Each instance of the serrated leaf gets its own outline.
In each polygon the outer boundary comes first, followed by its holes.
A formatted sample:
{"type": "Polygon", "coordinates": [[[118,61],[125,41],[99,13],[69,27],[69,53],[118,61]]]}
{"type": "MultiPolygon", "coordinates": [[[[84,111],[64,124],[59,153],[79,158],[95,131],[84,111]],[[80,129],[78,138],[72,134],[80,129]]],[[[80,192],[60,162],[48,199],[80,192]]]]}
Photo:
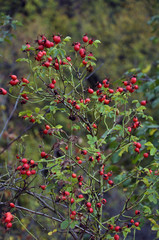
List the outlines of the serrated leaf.
{"type": "Polygon", "coordinates": [[[73,229],[75,227],[76,223],[76,222],[73,221],[70,225],[70,228],[73,229]]]}
{"type": "Polygon", "coordinates": [[[63,229],[63,230],[68,228],[70,223],[69,220],[66,220],[62,222],[61,225],[61,229],[63,229]]]}

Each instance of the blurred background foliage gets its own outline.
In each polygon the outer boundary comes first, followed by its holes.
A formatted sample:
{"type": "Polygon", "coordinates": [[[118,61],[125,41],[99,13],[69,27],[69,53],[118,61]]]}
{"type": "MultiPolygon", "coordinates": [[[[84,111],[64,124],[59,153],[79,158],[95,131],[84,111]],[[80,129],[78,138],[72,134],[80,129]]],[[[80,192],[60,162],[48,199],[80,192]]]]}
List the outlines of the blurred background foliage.
{"type": "MultiPolygon", "coordinates": [[[[20,51],[21,46],[28,42],[34,45],[37,38],[42,34],[44,34],[51,39],[52,35],[59,33],[63,36],[71,36],[74,42],[82,40],[83,34],[87,33],[89,37],[100,40],[103,43],[93,52],[98,60],[96,65],[101,67],[88,82],[88,86],[93,81],[101,81],[106,77],[110,77],[112,83],[116,85],[121,84],[121,78],[125,72],[125,77],[131,73],[137,74],[141,86],[138,92],[134,94],[134,99],[146,99],[148,102],[148,112],[155,119],[151,122],[145,122],[138,134],[141,138],[146,138],[151,141],[157,148],[159,145],[158,139],[159,135],[159,58],[159,0],[100,0],[96,1],[84,0],[58,0],[0,0],[0,42],[1,46],[0,53],[0,86],[5,88],[6,82],[9,89],[9,74],[17,74],[19,78],[28,76],[28,69],[26,64],[16,63],[16,59],[25,55],[20,51]]],[[[18,117],[18,112],[26,108],[19,104],[16,111],[3,135],[1,142],[0,151],[25,128],[18,117]]],[[[42,144],[41,133],[38,125],[32,129],[29,137],[25,136],[20,141],[22,148],[27,138],[27,149],[25,149],[26,156],[32,156],[33,159],[38,160],[39,156],[33,149],[38,148],[38,140],[40,137],[42,144]]],[[[0,98],[0,127],[3,128],[5,122],[9,116],[16,100],[6,96],[6,98],[0,98]]],[[[11,147],[9,151],[0,156],[1,170],[4,166],[3,160],[8,159],[8,163],[12,165],[19,146],[15,144],[11,147]]],[[[142,239],[150,239],[150,233],[145,230],[145,234],[142,239]]],[[[45,149],[49,148],[49,140],[46,139],[45,145],[45,149]]],[[[60,114],[60,123],[65,121],[60,114]]],[[[26,232],[24,237],[28,238],[26,232]]],[[[55,239],[52,237],[46,239],[55,239]]]]}

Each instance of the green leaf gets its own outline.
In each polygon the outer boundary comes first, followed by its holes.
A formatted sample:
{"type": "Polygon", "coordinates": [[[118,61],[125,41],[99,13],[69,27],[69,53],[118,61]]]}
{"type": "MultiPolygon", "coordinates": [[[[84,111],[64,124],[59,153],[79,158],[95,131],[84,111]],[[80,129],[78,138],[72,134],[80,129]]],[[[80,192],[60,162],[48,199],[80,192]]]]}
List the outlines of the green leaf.
{"type": "Polygon", "coordinates": [[[152,213],[151,209],[147,206],[145,204],[144,208],[143,212],[144,210],[144,213],[151,214],[152,213]]]}
{"type": "Polygon", "coordinates": [[[70,228],[73,229],[75,227],[76,223],[74,220],[70,225],[70,228]]]}
{"type": "Polygon", "coordinates": [[[133,100],[132,103],[138,103],[140,101],[136,100],[133,100]]]}
{"type": "Polygon", "coordinates": [[[64,127],[61,125],[56,125],[55,128],[58,129],[60,129],[64,127]]]}
{"type": "Polygon", "coordinates": [[[32,61],[26,58],[20,58],[15,61],[17,62],[25,62],[30,63],[32,61]]]}
{"type": "Polygon", "coordinates": [[[119,130],[119,131],[123,129],[124,128],[120,125],[118,124],[112,129],[115,130],[119,130]]]}
{"type": "Polygon", "coordinates": [[[101,43],[101,41],[99,40],[95,40],[94,43],[101,43]]]}
{"type": "Polygon", "coordinates": [[[68,36],[66,37],[65,37],[63,41],[67,42],[71,40],[71,38],[72,37],[68,36]]]}
{"type": "Polygon", "coordinates": [[[39,113],[40,109],[41,108],[36,107],[35,110],[36,113],[39,113]]]}
{"type": "Polygon", "coordinates": [[[63,229],[63,230],[68,228],[70,223],[69,220],[66,220],[62,222],[61,225],[61,229],[63,229]]]}
{"type": "Polygon", "coordinates": [[[141,106],[137,108],[136,111],[140,111],[138,112],[145,110],[147,108],[145,106],[141,106]]]}
{"type": "Polygon", "coordinates": [[[120,151],[118,155],[121,157],[122,156],[124,152],[128,152],[128,149],[130,144],[128,144],[124,146],[120,151]]]}

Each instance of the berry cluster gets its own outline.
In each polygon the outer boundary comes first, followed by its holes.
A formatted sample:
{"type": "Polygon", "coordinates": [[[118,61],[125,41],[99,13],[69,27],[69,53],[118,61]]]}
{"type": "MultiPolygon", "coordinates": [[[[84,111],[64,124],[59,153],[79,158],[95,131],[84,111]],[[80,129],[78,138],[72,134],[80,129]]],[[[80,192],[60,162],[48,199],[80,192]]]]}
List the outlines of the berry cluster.
{"type": "Polygon", "coordinates": [[[18,161],[21,163],[23,163],[23,165],[20,165],[16,168],[17,172],[18,170],[20,174],[28,176],[33,175],[37,174],[36,173],[36,170],[32,168],[34,168],[38,166],[38,163],[34,163],[36,162],[33,160],[29,160],[29,161],[25,158],[23,158],[18,161]]]}
{"type": "Polygon", "coordinates": [[[6,212],[4,215],[3,220],[2,218],[2,222],[6,224],[7,229],[11,228],[12,226],[12,222],[14,218],[12,214],[10,213],[12,212],[6,212]]]}

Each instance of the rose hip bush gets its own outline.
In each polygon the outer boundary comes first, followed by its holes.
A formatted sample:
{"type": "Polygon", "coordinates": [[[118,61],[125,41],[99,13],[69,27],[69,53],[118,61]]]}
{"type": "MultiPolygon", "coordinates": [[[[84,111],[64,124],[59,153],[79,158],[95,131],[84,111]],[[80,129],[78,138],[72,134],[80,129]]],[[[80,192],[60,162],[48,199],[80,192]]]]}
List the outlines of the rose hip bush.
{"type": "MultiPolygon", "coordinates": [[[[131,235],[135,240],[136,230],[142,230],[145,223],[150,222],[152,231],[156,231],[159,238],[159,226],[157,222],[159,218],[159,212],[156,206],[158,201],[158,152],[154,145],[143,137],[139,138],[137,134],[144,121],[153,121],[152,117],[145,114],[147,101],[143,99],[138,100],[137,91],[141,82],[137,75],[130,75],[118,81],[119,86],[115,88],[108,77],[92,88],[88,86],[87,80],[93,72],[96,65],[96,59],[92,52],[101,41],[92,39],[85,34],[80,42],[71,43],[71,38],[54,35],[51,40],[42,34],[35,42],[21,46],[26,58],[21,58],[16,61],[29,63],[30,72],[28,76],[17,76],[11,73],[9,82],[10,88],[8,93],[4,88],[0,88],[0,95],[8,95],[19,98],[23,108],[19,115],[23,122],[29,122],[30,126],[27,130],[28,136],[30,128],[40,127],[40,136],[37,140],[37,148],[33,147],[32,151],[36,152],[38,157],[34,159],[23,150],[25,144],[27,150],[27,135],[23,143],[18,142],[18,150],[11,168],[6,165],[6,173],[1,176],[0,187],[1,191],[9,191],[10,193],[7,198],[2,195],[1,202],[1,220],[4,232],[9,231],[11,235],[20,223],[33,239],[42,239],[34,229],[37,224],[42,234],[44,231],[48,239],[52,234],[57,239],[128,239],[131,235]],[[22,199],[26,198],[33,203],[24,205],[22,199]],[[33,223],[28,230],[25,221],[29,224],[27,219],[33,223]],[[117,196],[115,205],[113,194],[117,196]],[[25,219],[22,224],[22,218],[25,219]]],[[[17,139],[23,138],[22,133],[17,139]]]]}

